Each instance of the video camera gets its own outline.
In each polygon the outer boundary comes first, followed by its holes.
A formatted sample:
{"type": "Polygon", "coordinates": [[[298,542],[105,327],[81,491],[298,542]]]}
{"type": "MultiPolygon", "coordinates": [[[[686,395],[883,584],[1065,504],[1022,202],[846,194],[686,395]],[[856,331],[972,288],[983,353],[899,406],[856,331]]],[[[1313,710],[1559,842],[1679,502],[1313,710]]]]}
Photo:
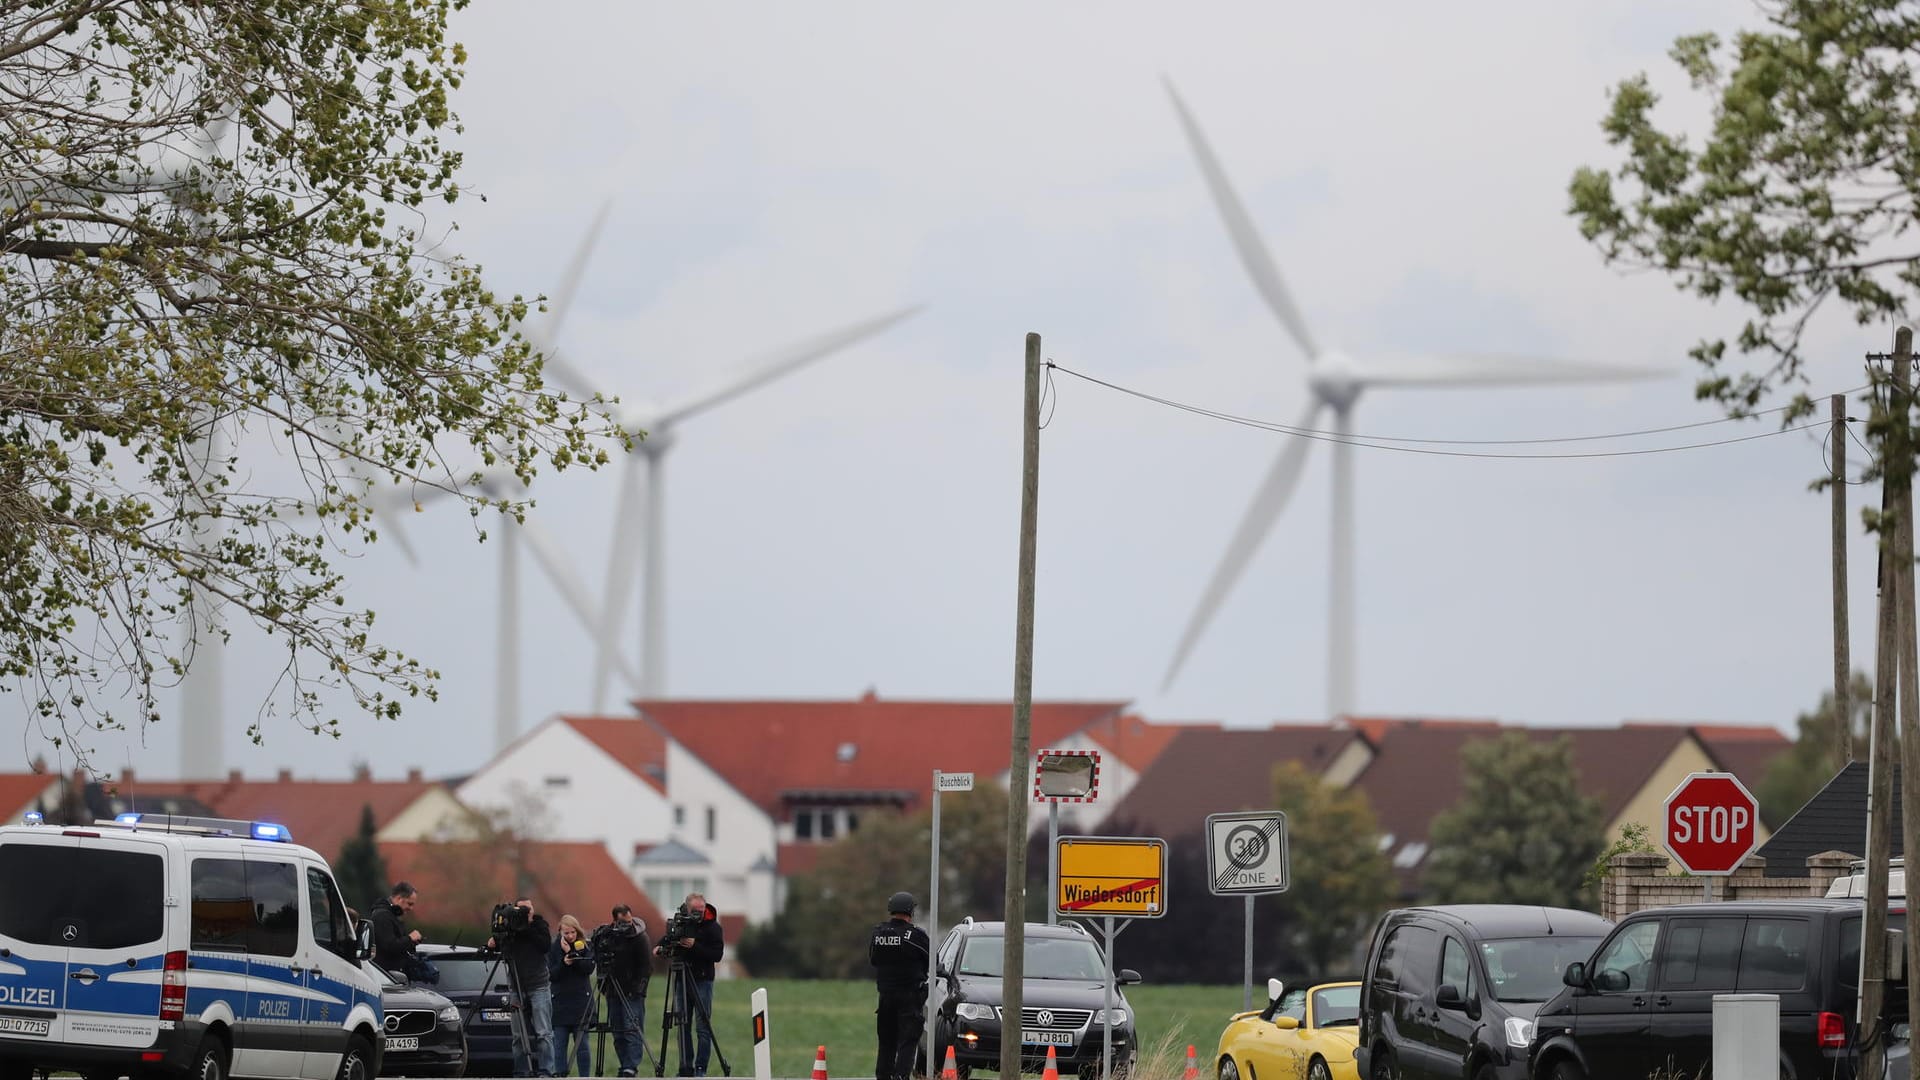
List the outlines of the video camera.
{"type": "Polygon", "coordinates": [[[599,925],[590,934],[589,943],[596,957],[603,958],[611,956],[616,948],[624,941],[638,937],[640,930],[638,923],[626,923],[612,922],[599,925]]]}
{"type": "Polygon", "coordinates": [[[679,943],[684,939],[696,937],[705,917],[705,912],[690,912],[683,909],[676,909],[669,916],[662,934],[662,944],[668,952],[683,948],[679,943]]]}
{"type": "Polygon", "coordinates": [[[532,919],[532,911],[515,903],[509,902],[495,905],[492,911],[490,921],[490,931],[495,940],[503,940],[529,930],[532,919]]]}

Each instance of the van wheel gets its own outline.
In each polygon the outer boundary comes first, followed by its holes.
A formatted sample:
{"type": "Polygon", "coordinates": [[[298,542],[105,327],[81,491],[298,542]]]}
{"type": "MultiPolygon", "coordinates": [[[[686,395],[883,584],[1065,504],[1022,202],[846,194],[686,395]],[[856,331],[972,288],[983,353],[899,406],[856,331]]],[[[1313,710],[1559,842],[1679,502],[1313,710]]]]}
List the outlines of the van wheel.
{"type": "Polygon", "coordinates": [[[1397,1065],[1390,1052],[1383,1049],[1376,1052],[1372,1065],[1369,1080],[1400,1080],[1400,1074],[1397,1065]]]}
{"type": "Polygon", "coordinates": [[[356,1035],[350,1039],[340,1065],[336,1080],[372,1080],[371,1069],[372,1049],[363,1037],[356,1035]]]}
{"type": "Polygon", "coordinates": [[[35,1069],[31,1063],[22,1061],[5,1061],[0,1063],[0,1080],[32,1080],[35,1075],[35,1069]]]}
{"type": "Polygon", "coordinates": [[[1586,1080],[1586,1075],[1577,1063],[1570,1060],[1562,1060],[1556,1064],[1551,1075],[1553,1080],[1586,1080]]]}
{"type": "Polygon", "coordinates": [[[228,1054],[225,1045],[216,1038],[208,1037],[202,1041],[193,1064],[187,1075],[187,1080],[227,1080],[229,1064],[228,1054]]]}

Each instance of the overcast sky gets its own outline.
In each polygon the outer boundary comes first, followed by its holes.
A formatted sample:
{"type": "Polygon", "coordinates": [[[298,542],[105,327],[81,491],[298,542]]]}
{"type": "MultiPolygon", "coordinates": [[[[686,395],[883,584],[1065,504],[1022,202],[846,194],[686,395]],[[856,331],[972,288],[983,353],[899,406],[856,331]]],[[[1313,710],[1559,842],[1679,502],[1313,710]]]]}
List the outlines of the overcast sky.
{"type": "MultiPolygon", "coordinates": [[[[1359,433],[1432,438],[1517,438],[1613,432],[1714,418],[1692,395],[1685,351],[1702,333],[1732,332],[1743,312],[1678,295],[1664,278],[1607,270],[1565,214],[1567,178],[1579,164],[1614,161],[1597,130],[1612,83],[1642,69],[1679,96],[1671,116],[1699,116],[1663,53],[1677,34],[1753,21],[1750,3],[1703,0],[1238,5],[1082,4],[653,4],[479,2],[456,19],[473,61],[457,101],[467,156],[458,243],[503,291],[550,292],[598,205],[611,198],[611,218],[559,342],[610,394],[669,402],[795,340],[908,303],[929,305],[915,320],[683,426],[667,463],[668,692],[686,696],[1007,698],[1012,690],[1022,335],[1037,330],[1058,362],[1150,393],[1290,422],[1307,402],[1305,361],[1255,294],[1231,249],[1160,81],[1172,77],[1210,136],[1320,339],[1355,353],[1490,350],[1673,367],[1675,378],[1626,386],[1510,391],[1385,390],[1365,397],[1353,420],[1359,433]]],[[[1827,502],[1807,489],[1823,466],[1818,436],[1791,434],[1717,449],[1595,461],[1496,461],[1357,451],[1358,707],[1367,714],[1492,717],[1534,725],[1596,725],[1641,718],[1790,725],[1831,680],[1827,502]]],[[[1282,436],[1208,421],[1063,378],[1042,446],[1036,696],[1130,700],[1149,718],[1255,724],[1324,718],[1329,475],[1321,446],[1290,507],[1172,689],[1158,687],[1180,631],[1282,436]]],[[[471,771],[491,754],[498,552],[455,507],[441,505],[404,523],[422,563],[379,549],[352,564],[356,600],[378,608],[384,638],[444,671],[441,700],[388,725],[350,715],[337,743],[269,720],[263,749],[241,736],[278,669],[270,649],[243,632],[230,664],[228,762],[254,773],[338,774],[364,759],[380,774],[471,771]]],[[[531,565],[523,566],[523,723],[591,706],[591,640],[531,565]]],[[[568,473],[538,484],[536,513],[598,591],[613,543],[638,556],[639,536],[612,537],[615,474],[568,473]]],[[[1812,390],[1860,385],[1860,357],[1890,332],[1819,323],[1812,390]]],[[[175,772],[176,725],[101,740],[103,764],[175,772]]],[[[1870,669],[1873,583],[1868,542],[1855,539],[1852,599],[1857,665],[1870,669]]],[[[637,616],[623,646],[638,658],[637,616]]]]}

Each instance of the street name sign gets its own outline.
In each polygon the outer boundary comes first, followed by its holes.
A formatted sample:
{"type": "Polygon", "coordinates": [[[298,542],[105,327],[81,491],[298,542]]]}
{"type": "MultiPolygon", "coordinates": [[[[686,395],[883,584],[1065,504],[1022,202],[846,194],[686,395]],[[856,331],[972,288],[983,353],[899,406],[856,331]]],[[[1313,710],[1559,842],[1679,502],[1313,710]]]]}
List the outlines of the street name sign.
{"type": "Polygon", "coordinates": [[[975,777],[973,773],[951,773],[941,772],[936,775],[935,792],[965,792],[973,790],[975,777]]]}
{"type": "Polygon", "coordinates": [[[1071,836],[1058,838],[1055,849],[1059,868],[1055,899],[1055,912],[1067,916],[1106,916],[1132,918],[1158,918],[1166,913],[1166,845],[1163,839],[1071,836]]]}
{"type": "Polygon", "coordinates": [[[1213,895],[1259,895],[1285,892],[1289,884],[1289,866],[1285,815],[1280,810],[1213,814],[1206,817],[1208,882],[1213,895]]]}

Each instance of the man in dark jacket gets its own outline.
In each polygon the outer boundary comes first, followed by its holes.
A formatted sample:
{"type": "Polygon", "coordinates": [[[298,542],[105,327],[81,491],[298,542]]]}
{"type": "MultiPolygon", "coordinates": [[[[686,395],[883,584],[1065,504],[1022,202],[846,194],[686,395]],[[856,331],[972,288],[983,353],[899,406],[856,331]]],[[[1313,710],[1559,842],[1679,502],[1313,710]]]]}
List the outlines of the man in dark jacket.
{"type": "Polygon", "coordinates": [[[636,1077],[644,1047],[645,998],[652,973],[651,943],[644,923],[634,917],[630,904],[621,904],[612,908],[610,923],[596,930],[593,939],[601,982],[601,992],[607,1003],[607,1024],[613,1033],[620,1077],[636,1077]]]}
{"type": "Polygon", "coordinates": [[[417,944],[421,937],[418,930],[408,930],[403,922],[417,902],[417,889],[408,882],[402,881],[393,885],[389,898],[375,902],[371,907],[370,919],[372,926],[374,963],[403,979],[408,978],[417,944]]]}
{"type": "Polygon", "coordinates": [[[512,975],[512,983],[518,996],[512,1015],[515,1038],[514,1055],[515,1077],[552,1076],[552,995],[548,964],[552,940],[550,928],[544,917],[536,913],[531,898],[521,898],[515,903],[529,912],[527,925],[501,941],[489,936],[485,947],[501,952],[512,975]]]}
{"type": "MultiPolygon", "coordinates": [[[[931,940],[924,930],[911,923],[916,901],[910,893],[898,892],[888,900],[888,920],[875,926],[870,932],[869,959],[874,969],[879,999],[876,1014],[877,1053],[876,1080],[912,1080],[917,1046],[923,1032],[931,940]]],[[[928,1062],[929,1074],[937,1064],[928,1062]]]]}
{"type": "Polygon", "coordinates": [[[689,893],[681,911],[699,919],[693,934],[672,942],[663,941],[656,951],[670,956],[674,962],[683,962],[697,1002],[678,1000],[672,1003],[682,1017],[680,1075],[705,1076],[713,1041],[710,1019],[715,965],[724,956],[724,937],[716,909],[706,901],[702,893],[689,893]],[[688,1034],[697,1029],[698,1043],[691,1069],[687,1065],[688,1034]]]}

